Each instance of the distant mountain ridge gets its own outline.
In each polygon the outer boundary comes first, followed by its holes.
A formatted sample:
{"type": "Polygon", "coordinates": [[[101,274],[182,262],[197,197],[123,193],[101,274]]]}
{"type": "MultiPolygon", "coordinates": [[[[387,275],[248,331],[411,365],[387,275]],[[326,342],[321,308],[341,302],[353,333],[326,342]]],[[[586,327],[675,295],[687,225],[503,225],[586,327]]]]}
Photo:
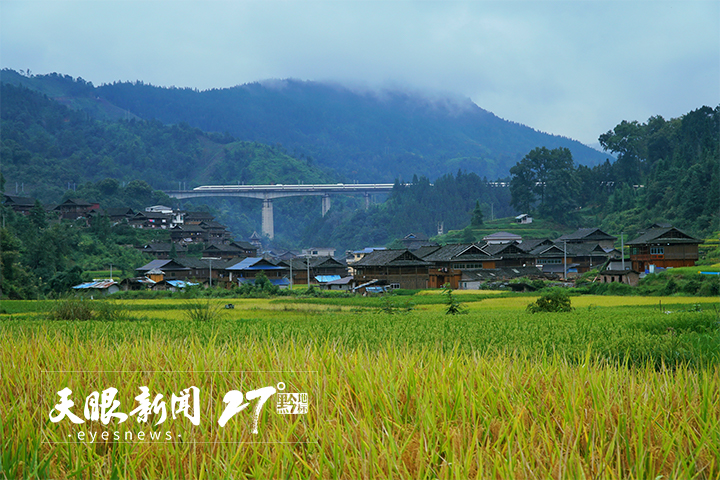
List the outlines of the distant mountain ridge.
{"type": "Polygon", "coordinates": [[[507,176],[511,167],[533,148],[543,146],[549,148],[568,147],[577,164],[594,165],[612,157],[571,139],[539,132],[529,127],[502,119],[476,105],[468,99],[460,100],[397,91],[357,92],[343,86],[309,81],[281,80],[251,83],[228,88],[199,91],[193,89],[157,87],[140,82],[120,82],[95,87],[90,83],[55,74],[29,77],[10,70],[2,70],[2,82],[19,83],[38,90],[53,98],[62,98],[65,104],[100,118],[139,117],[145,119],[156,119],[166,124],[184,123],[211,132],[226,132],[239,139],[273,145],[280,144],[293,156],[333,169],[346,181],[370,182],[409,179],[415,174],[434,178],[463,169],[493,179],[507,176]]]}

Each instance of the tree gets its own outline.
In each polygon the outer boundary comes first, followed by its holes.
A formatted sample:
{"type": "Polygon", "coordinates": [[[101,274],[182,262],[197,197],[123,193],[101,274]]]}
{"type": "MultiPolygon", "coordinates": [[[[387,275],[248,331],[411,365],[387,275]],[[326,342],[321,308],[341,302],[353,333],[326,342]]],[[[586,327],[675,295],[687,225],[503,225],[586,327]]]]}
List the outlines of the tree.
{"type": "Polygon", "coordinates": [[[43,229],[47,227],[47,215],[45,210],[42,204],[36,199],[33,207],[30,212],[30,220],[37,230],[43,229]]]}
{"type": "Polygon", "coordinates": [[[478,227],[483,225],[484,220],[482,210],[479,201],[476,200],[476,203],[473,212],[471,222],[472,227],[478,227]]]}
{"type": "Polygon", "coordinates": [[[543,146],[532,150],[510,170],[511,174],[510,189],[512,199],[511,204],[517,209],[528,213],[536,207],[540,215],[560,221],[566,221],[577,205],[580,189],[580,183],[574,167],[571,151],[566,148],[560,148],[549,150],[543,146]]]}

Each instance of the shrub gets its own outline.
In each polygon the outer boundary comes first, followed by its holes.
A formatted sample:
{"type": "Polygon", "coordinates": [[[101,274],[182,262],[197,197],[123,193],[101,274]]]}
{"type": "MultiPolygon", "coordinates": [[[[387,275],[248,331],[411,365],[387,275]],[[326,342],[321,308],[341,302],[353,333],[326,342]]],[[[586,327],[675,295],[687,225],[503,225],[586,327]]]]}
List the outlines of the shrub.
{"type": "Polygon", "coordinates": [[[92,320],[94,316],[93,302],[82,298],[73,297],[69,297],[64,299],[58,300],[53,303],[48,316],[52,320],[78,320],[83,321],[92,320]]]}
{"type": "Polygon", "coordinates": [[[184,314],[187,319],[197,322],[209,322],[217,320],[222,314],[220,305],[209,299],[198,299],[186,302],[184,314]]]}
{"type": "Polygon", "coordinates": [[[606,294],[611,295],[629,295],[633,293],[633,289],[630,285],[623,283],[617,282],[607,284],[606,294]]]}
{"type": "Polygon", "coordinates": [[[572,311],[571,301],[568,293],[560,289],[555,289],[549,293],[540,297],[536,302],[532,303],[527,306],[527,311],[531,313],[548,312],[568,312],[572,311]]]}

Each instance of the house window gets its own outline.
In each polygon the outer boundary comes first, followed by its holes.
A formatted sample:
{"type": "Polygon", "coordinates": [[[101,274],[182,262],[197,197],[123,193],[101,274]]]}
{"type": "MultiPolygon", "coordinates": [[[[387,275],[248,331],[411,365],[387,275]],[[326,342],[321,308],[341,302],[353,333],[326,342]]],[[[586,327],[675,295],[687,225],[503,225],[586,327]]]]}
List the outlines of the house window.
{"type": "Polygon", "coordinates": [[[560,259],[555,259],[549,258],[551,259],[544,259],[541,261],[545,263],[543,264],[562,264],[562,260],[560,259]]]}
{"type": "Polygon", "coordinates": [[[651,255],[663,255],[664,253],[664,247],[651,247],[650,251],[651,255]]]}

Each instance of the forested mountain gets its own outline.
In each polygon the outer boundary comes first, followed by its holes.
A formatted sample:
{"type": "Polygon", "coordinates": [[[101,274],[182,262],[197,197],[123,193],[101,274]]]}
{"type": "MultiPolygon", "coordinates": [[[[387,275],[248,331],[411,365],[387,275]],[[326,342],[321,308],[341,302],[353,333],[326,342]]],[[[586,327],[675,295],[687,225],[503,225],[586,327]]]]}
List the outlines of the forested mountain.
{"type": "Polygon", "coordinates": [[[229,88],[200,91],[184,88],[162,88],[139,82],[94,86],[90,83],[54,74],[27,77],[6,69],[2,73],[4,82],[23,84],[95,116],[109,118],[120,116],[156,119],[165,124],[185,123],[208,132],[227,132],[238,139],[273,145],[280,144],[296,157],[310,160],[335,171],[347,182],[391,182],[398,178],[408,181],[414,174],[435,178],[461,169],[494,179],[508,174],[509,168],[531,149],[539,146],[569,148],[578,164],[595,165],[607,159],[607,155],[567,138],[545,134],[519,124],[503,120],[466,99],[451,99],[397,91],[377,92],[356,92],[337,85],[289,80],[247,84],[229,88]]]}
{"type": "MultiPolygon", "coordinates": [[[[251,184],[336,182],[338,178],[306,159],[299,160],[286,154],[281,147],[238,141],[228,135],[208,134],[185,124],[165,126],[156,120],[136,120],[102,121],[91,118],[82,112],[69,109],[28,88],[2,84],[0,88],[2,99],[2,143],[0,154],[7,193],[35,197],[44,203],[58,203],[67,198],[82,198],[100,202],[104,208],[124,206],[139,209],[158,203],[177,203],[155,189],[191,188],[203,183],[229,184],[240,182],[251,184]]],[[[332,245],[341,249],[361,247],[367,242],[387,243],[412,231],[432,235],[441,221],[447,229],[460,228],[467,222],[476,200],[493,206],[498,215],[511,213],[507,189],[490,188],[478,175],[460,173],[446,175],[436,181],[433,189],[426,177],[415,178],[410,186],[397,186],[386,205],[376,204],[366,212],[361,199],[335,198],[329,216],[321,218],[320,197],[294,197],[274,200],[276,245],[297,248],[303,245],[332,245]]],[[[208,207],[239,238],[246,238],[261,228],[260,204],[256,199],[196,199],[181,205],[186,208],[208,207]]]]}
{"type": "Polygon", "coordinates": [[[674,119],[666,120],[660,116],[651,117],[644,123],[623,121],[612,130],[600,135],[599,139],[604,148],[617,154],[617,162],[608,162],[592,167],[574,165],[571,151],[564,149],[533,148],[511,171],[512,204],[519,210],[535,212],[541,216],[569,223],[585,223],[589,220],[611,232],[635,232],[655,222],[669,222],[696,235],[707,235],[720,230],[720,106],[713,108],[705,106],[674,119]]]}
{"type": "Polygon", "coordinates": [[[89,118],[84,112],[68,109],[34,90],[0,83],[2,134],[1,159],[8,193],[15,193],[14,185],[19,185],[25,195],[37,197],[44,202],[59,201],[70,187],[75,188],[79,184],[111,178],[121,182],[142,180],[156,189],[177,189],[182,181],[189,189],[201,183],[294,183],[298,182],[313,183],[334,181],[334,175],[317,167],[291,157],[281,149],[250,142],[239,142],[231,137],[205,133],[186,124],[165,126],[156,120],[100,121],[89,118]]]}

